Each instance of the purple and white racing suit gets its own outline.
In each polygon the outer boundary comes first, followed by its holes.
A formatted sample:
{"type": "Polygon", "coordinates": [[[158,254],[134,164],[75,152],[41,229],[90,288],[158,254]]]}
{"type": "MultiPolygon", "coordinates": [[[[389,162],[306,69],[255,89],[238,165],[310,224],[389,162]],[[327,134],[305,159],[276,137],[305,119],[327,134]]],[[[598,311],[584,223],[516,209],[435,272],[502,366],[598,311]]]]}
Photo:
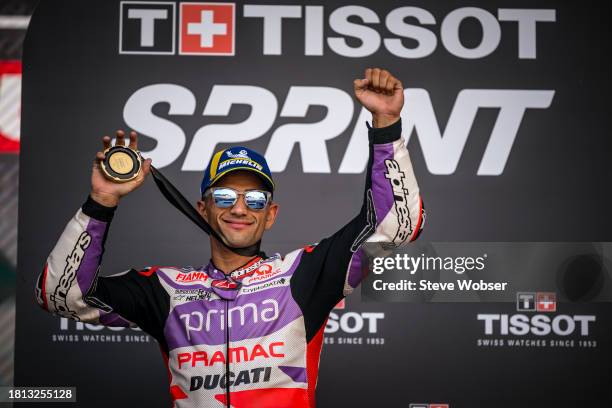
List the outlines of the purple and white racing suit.
{"type": "Polygon", "coordinates": [[[314,407],[319,360],[325,324],[332,308],[359,284],[363,277],[361,263],[364,256],[360,247],[364,242],[389,242],[399,246],[416,239],[423,227],[424,209],[405,142],[401,137],[401,120],[385,128],[369,129],[370,153],[363,204],[360,213],[339,231],[315,245],[309,245],[283,256],[259,254],[243,266],[226,275],[211,263],[204,267],[151,267],[103,277],[98,275],[106,237],[115,209],[102,206],[89,198],[68,224],[50,255],[37,283],[37,301],[46,311],[83,322],[113,326],[137,325],[158,341],[170,374],[170,391],[175,407],[314,407]]]}

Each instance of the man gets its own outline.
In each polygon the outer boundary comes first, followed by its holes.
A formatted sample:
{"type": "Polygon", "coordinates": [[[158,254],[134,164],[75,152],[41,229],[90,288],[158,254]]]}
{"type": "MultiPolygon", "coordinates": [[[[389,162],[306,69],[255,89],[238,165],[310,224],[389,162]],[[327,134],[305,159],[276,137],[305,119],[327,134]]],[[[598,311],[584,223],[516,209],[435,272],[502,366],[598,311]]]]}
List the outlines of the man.
{"type": "MultiPolygon", "coordinates": [[[[365,242],[389,242],[399,246],[417,238],[423,226],[424,211],[406,147],[401,135],[400,112],[404,103],[402,83],[386,70],[366,69],[365,78],[354,80],[355,97],[372,113],[373,128],[369,126],[370,157],[363,203],[359,214],[331,237],[284,255],[268,256],[257,250],[264,231],[273,227],[279,206],[272,201],[274,183],[264,158],[250,149],[237,147],[215,153],[204,175],[197,210],[219,236],[210,240],[212,259],[206,267],[152,267],[107,277],[97,276],[108,228],[120,199],[141,185],[150,169],[150,160],[145,161],[142,174],[131,182],[116,184],[104,178],[98,167],[105,154],[98,152],[92,174],[92,190],[86,202],[69,223],[49,257],[37,285],[38,302],[45,310],[81,321],[112,326],[137,325],[158,341],[170,373],[170,392],[176,407],[314,407],[319,358],[326,319],[334,305],[356,287],[363,277],[361,265],[363,255],[359,247],[365,242]]],[[[131,132],[129,145],[137,149],[137,134],[131,132]]],[[[124,145],[125,134],[119,130],[115,143],[124,145]]],[[[104,148],[110,147],[111,139],[104,137],[104,148]]]]}

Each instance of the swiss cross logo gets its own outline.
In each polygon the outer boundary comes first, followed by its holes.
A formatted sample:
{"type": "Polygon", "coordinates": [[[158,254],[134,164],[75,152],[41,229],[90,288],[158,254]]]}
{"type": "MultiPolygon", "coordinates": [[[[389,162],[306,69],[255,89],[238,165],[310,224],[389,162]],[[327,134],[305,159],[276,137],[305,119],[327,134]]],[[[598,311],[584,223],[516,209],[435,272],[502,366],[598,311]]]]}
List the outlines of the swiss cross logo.
{"type": "Polygon", "coordinates": [[[233,56],[235,52],[235,3],[180,3],[180,15],[179,54],[186,55],[224,55],[233,56]]]}
{"type": "Polygon", "coordinates": [[[536,295],[536,305],[537,311],[542,312],[556,312],[556,294],[553,292],[538,292],[536,295]]]}
{"type": "Polygon", "coordinates": [[[517,311],[536,311],[536,294],[533,292],[517,292],[517,311]]]}
{"type": "Polygon", "coordinates": [[[429,408],[449,408],[449,404],[429,404],[429,408]]]}

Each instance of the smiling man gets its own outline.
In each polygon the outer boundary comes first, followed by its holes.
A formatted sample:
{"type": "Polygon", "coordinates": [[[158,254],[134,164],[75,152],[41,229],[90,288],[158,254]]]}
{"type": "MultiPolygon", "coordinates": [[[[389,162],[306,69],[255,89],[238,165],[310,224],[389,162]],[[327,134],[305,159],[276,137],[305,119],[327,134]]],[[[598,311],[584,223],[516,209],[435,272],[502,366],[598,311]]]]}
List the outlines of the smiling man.
{"type": "Polygon", "coordinates": [[[215,153],[205,173],[201,186],[202,200],[198,202],[198,211],[211,227],[226,242],[222,243],[213,237],[211,241],[212,262],[222,271],[232,271],[249,261],[251,257],[247,255],[239,256],[229,248],[241,248],[252,253],[259,251],[259,243],[265,230],[271,228],[275,221],[279,205],[271,200],[274,187],[274,183],[265,159],[255,151],[244,147],[235,147],[215,153]]]}
{"type": "MultiPolygon", "coordinates": [[[[398,246],[416,239],[423,227],[424,210],[405,143],[401,136],[400,114],[404,101],[402,83],[386,70],[366,69],[365,78],[354,80],[355,97],[372,115],[372,125],[369,129],[370,157],[361,209],[357,216],[330,237],[285,255],[267,255],[259,250],[261,237],[276,221],[279,206],[273,201],[274,181],[265,160],[260,154],[244,147],[235,147],[216,152],[204,173],[198,210],[219,238],[211,237],[211,261],[203,267],[152,267],[104,277],[98,276],[105,241],[113,215],[121,198],[141,185],[150,170],[150,160],[145,161],[141,175],[132,181],[118,185],[104,178],[98,166],[105,154],[98,152],[92,174],[92,190],[86,202],[69,223],[49,257],[37,284],[37,301],[47,311],[84,322],[114,326],[137,325],[158,341],[170,373],[170,392],[176,407],[314,407],[319,359],[325,323],[332,308],[361,282],[363,256],[360,246],[366,242],[388,242],[398,246]]],[[[130,132],[130,146],[137,149],[137,134],[130,132]]],[[[126,136],[119,130],[116,143],[123,146],[126,136]]],[[[104,148],[110,147],[111,138],[104,137],[104,148]]]]}

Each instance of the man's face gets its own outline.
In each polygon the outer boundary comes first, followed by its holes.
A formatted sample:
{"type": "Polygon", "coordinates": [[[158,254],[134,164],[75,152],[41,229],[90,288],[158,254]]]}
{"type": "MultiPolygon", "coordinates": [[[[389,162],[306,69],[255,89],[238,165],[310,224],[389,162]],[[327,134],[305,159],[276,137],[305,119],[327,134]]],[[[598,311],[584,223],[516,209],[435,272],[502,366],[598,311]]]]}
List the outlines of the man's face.
{"type": "MultiPolygon", "coordinates": [[[[274,223],[278,209],[278,205],[270,202],[263,210],[251,210],[244,201],[244,195],[240,195],[234,206],[227,208],[218,208],[210,194],[204,199],[198,202],[198,211],[213,229],[225,237],[230,246],[240,248],[255,244],[262,238],[264,231],[270,229],[274,223]]],[[[259,177],[252,172],[239,170],[229,173],[221,178],[213,187],[228,187],[240,192],[257,189],[265,190],[264,184],[259,177]]]]}

